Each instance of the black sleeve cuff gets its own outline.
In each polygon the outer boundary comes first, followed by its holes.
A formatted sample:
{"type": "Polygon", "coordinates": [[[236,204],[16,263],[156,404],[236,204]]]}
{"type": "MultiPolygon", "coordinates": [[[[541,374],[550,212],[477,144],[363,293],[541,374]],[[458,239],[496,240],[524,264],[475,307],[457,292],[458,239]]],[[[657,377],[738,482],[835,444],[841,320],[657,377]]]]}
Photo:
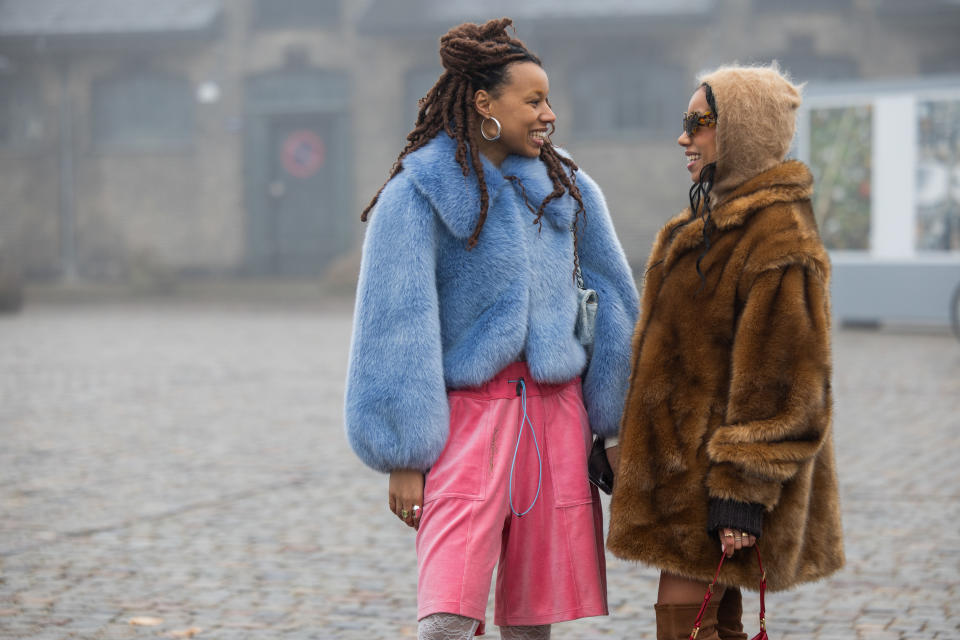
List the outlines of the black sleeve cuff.
{"type": "Polygon", "coordinates": [[[723,499],[710,499],[708,514],[708,531],[712,534],[722,528],[738,529],[760,538],[762,533],[764,505],[756,503],[749,503],[723,499]]]}

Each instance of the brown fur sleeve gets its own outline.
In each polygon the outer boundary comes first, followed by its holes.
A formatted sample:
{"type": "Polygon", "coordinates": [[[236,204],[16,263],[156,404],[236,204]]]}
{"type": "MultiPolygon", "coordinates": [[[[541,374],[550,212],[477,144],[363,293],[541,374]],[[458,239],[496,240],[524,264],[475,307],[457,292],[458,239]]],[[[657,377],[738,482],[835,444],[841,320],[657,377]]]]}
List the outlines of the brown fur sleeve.
{"type": "Polygon", "coordinates": [[[736,330],[725,424],[709,440],[707,452],[712,464],[707,480],[710,496],[715,498],[762,504],[769,510],[777,504],[782,483],[791,479],[819,451],[830,425],[830,380],[829,309],[827,284],[819,270],[794,263],[760,273],[753,282],[736,330]]]}

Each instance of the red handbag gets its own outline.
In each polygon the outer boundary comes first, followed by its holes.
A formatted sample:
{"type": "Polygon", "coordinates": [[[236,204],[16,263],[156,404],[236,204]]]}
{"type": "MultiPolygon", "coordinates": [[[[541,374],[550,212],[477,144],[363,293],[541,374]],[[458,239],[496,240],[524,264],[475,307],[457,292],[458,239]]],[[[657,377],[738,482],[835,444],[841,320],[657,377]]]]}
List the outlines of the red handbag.
{"type": "MultiPolygon", "coordinates": [[[[759,591],[760,595],[760,632],[750,640],[768,640],[768,635],[766,630],[765,609],[765,601],[766,575],[762,565],[759,547],[755,545],[757,559],[761,575],[760,587],[759,591]]],[[[727,554],[723,553],[718,566],[713,580],[707,589],[703,603],[696,618],[693,629],[688,640],[695,640],[699,632],[703,617],[709,602],[713,596],[718,577],[727,554]]]]}

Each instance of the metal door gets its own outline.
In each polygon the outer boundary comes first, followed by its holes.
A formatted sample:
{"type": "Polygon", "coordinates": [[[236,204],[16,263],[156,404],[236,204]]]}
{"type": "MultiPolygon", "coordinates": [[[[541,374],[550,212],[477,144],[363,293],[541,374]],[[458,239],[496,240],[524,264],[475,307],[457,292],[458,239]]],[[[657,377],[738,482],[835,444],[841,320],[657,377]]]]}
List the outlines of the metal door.
{"type": "Polygon", "coordinates": [[[270,117],[268,137],[269,163],[266,185],[265,229],[266,235],[267,270],[284,275],[317,275],[336,253],[336,233],[329,233],[336,214],[334,191],[337,187],[331,170],[330,145],[333,134],[333,118],[329,116],[311,114],[276,116],[270,117]]]}

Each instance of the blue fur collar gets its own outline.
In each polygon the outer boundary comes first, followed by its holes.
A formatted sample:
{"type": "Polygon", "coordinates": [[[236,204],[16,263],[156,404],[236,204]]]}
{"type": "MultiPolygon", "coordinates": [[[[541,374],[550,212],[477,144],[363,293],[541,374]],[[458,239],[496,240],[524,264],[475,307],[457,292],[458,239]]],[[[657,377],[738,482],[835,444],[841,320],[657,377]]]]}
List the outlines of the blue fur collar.
{"type": "MultiPolygon", "coordinates": [[[[465,239],[471,235],[479,218],[480,194],[475,172],[464,178],[461,167],[455,158],[456,141],[442,131],[426,145],[403,158],[403,170],[431,204],[454,237],[465,239]]],[[[496,211],[498,201],[513,191],[518,198],[522,198],[520,187],[512,184],[505,176],[516,176],[522,184],[529,204],[536,210],[554,188],[545,166],[539,159],[512,155],[507,157],[499,169],[480,154],[490,201],[489,215],[496,211]]],[[[559,229],[569,229],[573,221],[577,203],[568,193],[547,204],[543,217],[559,229]]],[[[531,221],[535,214],[530,211],[531,221]]]]}

